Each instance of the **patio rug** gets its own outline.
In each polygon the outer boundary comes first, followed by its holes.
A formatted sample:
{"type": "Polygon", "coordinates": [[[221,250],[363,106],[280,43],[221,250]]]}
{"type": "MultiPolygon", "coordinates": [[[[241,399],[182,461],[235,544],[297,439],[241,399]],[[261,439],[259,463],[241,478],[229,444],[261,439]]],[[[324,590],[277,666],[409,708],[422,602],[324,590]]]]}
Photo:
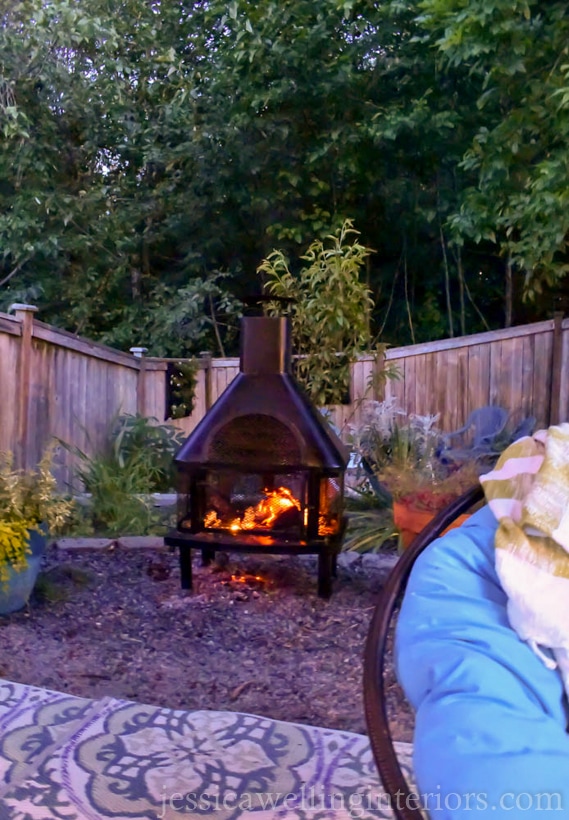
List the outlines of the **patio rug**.
{"type": "MultiPolygon", "coordinates": [[[[388,799],[380,784],[367,738],[353,733],[282,722],[243,713],[208,711],[185,712],[114,699],[92,700],[0,680],[0,820],[99,820],[109,818],[124,820],[173,820],[211,816],[224,820],[318,820],[325,818],[392,818],[388,799]]],[[[406,775],[410,772],[410,745],[398,744],[406,775]]]]}

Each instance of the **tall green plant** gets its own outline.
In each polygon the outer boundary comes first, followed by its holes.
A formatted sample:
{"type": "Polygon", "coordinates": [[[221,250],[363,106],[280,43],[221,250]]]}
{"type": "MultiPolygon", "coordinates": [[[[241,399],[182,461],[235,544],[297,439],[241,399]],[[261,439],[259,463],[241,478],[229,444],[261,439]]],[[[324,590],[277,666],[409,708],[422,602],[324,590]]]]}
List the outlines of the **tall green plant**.
{"type": "Polygon", "coordinates": [[[110,458],[122,469],[126,469],[130,466],[139,465],[139,481],[143,488],[138,492],[166,492],[173,487],[173,458],[176,451],[181,445],[184,436],[181,431],[168,424],[159,424],[156,419],[138,415],[123,414],[118,417],[111,427],[108,449],[110,458]]]}
{"type": "MultiPolygon", "coordinates": [[[[258,273],[264,276],[264,286],[269,295],[292,301],[284,310],[291,316],[294,351],[299,357],[296,364],[296,376],[316,405],[339,404],[345,399],[349,386],[349,364],[356,356],[371,347],[370,320],[373,302],[369,288],[360,279],[361,270],[371,250],[358,242],[359,232],[354,229],[351,220],[345,220],[341,228],[323,240],[314,240],[301,258],[306,264],[294,275],[289,268],[288,261],[282,251],[275,250],[258,266],[258,273]]],[[[269,306],[270,313],[283,313],[282,303],[269,306]]]]}
{"type": "Polygon", "coordinates": [[[155,523],[156,516],[151,503],[145,496],[151,493],[170,490],[173,484],[173,457],[181,442],[183,434],[171,426],[158,424],[157,420],[137,415],[124,414],[117,417],[111,424],[105,445],[91,455],[74,446],[61,442],[78,460],[76,475],[90,496],[94,531],[103,531],[110,535],[143,534],[155,523]]]}

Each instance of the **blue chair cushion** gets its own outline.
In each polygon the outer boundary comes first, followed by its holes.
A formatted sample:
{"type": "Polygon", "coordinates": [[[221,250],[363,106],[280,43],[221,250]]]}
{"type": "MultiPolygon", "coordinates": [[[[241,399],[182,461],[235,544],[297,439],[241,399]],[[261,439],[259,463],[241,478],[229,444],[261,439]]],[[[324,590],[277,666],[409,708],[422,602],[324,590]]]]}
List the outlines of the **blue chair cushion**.
{"type": "Polygon", "coordinates": [[[434,541],[416,561],[407,587],[397,625],[395,649],[397,675],[416,712],[414,767],[422,803],[435,818],[525,818],[542,817],[544,810],[556,811],[556,816],[569,816],[569,736],[567,732],[567,706],[560,675],[546,666],[510,627],[507,615],[507,601],[494,569],[494,538],[497,522],[487,506],[459,528],[434,541]]]}

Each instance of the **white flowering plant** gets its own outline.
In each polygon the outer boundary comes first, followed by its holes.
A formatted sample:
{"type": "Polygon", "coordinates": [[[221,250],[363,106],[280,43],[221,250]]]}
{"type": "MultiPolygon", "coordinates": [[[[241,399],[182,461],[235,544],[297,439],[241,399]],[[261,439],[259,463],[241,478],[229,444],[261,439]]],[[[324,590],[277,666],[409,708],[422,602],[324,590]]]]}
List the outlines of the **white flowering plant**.
{"type": "Polygon", "coordinates": [[[437,427],[439,415],[428,415],[406,414],[399,405],[396,399],[392,397],[382,402],[373,401],[366,404],[360,425],[351,427],[352,446],[361,458],[362,473],[383,502],[403,501],[414,507],[435,512],[476,482],[478,471],[476,463],[467,463],[457,469],[455,465],[444,463],[439,456],[442,451],[443,432],[437,427]]]}

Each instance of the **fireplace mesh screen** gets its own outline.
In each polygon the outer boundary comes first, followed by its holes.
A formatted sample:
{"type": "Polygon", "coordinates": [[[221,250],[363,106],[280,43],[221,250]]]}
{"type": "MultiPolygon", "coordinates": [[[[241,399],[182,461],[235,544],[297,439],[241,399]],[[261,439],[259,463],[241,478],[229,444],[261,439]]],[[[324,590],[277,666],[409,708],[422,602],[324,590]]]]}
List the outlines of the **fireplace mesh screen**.
{"type": "Polygon", "coordinates": [[[302,458],[298,441],[292,430],[276,418],[265,414],[247,414],[233,419],[215,432],[209,445],[207,456],[208,461],[242,466],[254,470],[266,465],[283,466],[299,464],[302,458]]]}

